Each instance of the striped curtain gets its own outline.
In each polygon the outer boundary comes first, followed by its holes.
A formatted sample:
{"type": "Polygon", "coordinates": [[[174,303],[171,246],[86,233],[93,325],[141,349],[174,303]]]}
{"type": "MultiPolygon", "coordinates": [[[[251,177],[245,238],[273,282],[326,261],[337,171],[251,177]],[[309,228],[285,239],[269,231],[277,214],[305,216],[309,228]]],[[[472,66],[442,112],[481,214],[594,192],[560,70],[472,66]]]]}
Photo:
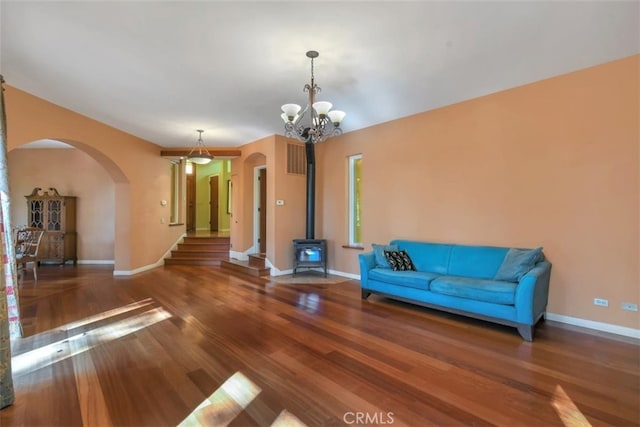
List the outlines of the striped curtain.
{"type": "Polygon", "coordinates": [[[10,221],[10,205],[7,162],[7,143],[6,120],[4,98],[3,78],[0,74],[0,202],[1,206],[0,217],[0,280],[0,408],[10,405],[14,402],[14,394],[11,367],[11,338],[23,336],[19,316],[19,309],[16,283],[16,269],[13,239],[10,221]]]}

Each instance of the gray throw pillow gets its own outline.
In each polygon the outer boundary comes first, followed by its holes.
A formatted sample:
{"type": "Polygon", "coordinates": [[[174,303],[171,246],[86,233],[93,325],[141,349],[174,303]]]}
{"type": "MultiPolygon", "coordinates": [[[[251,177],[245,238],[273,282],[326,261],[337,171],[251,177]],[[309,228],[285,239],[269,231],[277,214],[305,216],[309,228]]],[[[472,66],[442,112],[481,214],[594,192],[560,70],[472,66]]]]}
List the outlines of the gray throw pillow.
{"type": "Polygon", "coordinates": [[[536,263],[542,258],[542,247],[534,249],[524,249],[510,248],[505,257],[498,271],[494,277],[495,280],[498,280],[514,282],[519,282],[526,273],[533,268],[536,263]]]}
{"type": "Polygon", "coordinates": [[[382,245],[373,243],[372,246],[376,262],[376,266],[379,268],[387,268],[387,269],[391,268],[385,256],[384,251],[398,251],[399,249],[397,245],[382,245]]]}

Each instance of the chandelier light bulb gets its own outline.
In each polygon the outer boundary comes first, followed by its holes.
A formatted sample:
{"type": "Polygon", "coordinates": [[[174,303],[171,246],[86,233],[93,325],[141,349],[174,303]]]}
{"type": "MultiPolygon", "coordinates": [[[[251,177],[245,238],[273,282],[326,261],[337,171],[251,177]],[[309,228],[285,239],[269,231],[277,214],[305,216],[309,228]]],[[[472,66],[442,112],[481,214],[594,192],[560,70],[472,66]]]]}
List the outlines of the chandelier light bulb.
{"type": "Polygon", "coordinates": [[[346,115],[347,114],[343,111],[337,110],[332,110],[327,113],[327,117],[328,116],[330,121],[337,127],[342,121],[346,115]]]}
{"type": "Polygon", "coordinates": [[[318,101],[320,102],[316,102],[312,105],[317,114],[319,115],[321,119],[324,119],[333,105],[329,102],[323,101],[318,101]]]}
{"type": "Polygon", "coordinates": [[[286,104],[281,107],[283,112],[287,116],[289,121],[294,121],[296,116],[297,116],[301,109],[301,106],[297,104],[286,104]]]}

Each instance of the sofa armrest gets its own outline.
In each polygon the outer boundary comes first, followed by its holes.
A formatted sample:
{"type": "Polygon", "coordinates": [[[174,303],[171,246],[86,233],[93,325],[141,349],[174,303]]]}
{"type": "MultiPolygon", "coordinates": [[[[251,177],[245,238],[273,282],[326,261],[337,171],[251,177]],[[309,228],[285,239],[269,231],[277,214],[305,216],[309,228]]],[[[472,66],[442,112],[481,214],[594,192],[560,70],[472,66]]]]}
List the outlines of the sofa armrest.
{"type": "Polygon", "coordinates": [[[369,252],[365,253],[358,254],[359,259],[360,271],[360,276],[361,284],[366,285],[368,278],[368,272],[376,267],[376,263],[375,259],[374,252],[369,252]]]}
{"type": "Polygon", "coordinates": [[[517,322],[532,325],[547,309],[551,265],[547,260],[540,262],[521,279],[516,289],[515,305],[517,322]]]}

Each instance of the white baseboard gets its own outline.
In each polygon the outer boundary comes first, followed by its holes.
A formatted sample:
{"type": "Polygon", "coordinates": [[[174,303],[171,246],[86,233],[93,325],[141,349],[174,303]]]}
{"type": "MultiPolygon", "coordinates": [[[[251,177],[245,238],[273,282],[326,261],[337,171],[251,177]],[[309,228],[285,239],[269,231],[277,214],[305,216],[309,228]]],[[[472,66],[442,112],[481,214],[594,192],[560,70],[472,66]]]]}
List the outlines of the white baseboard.
{"type": "Polygon", "coordinates": [[[154,268],[162,266],[164,263],[164,258],[153,264],[151,264],[131,270],[114,270],[113,275],[116,276],[129,276],[137,274],[154,268]]]}
{"type": "Polygon", "coordinates": [[[328,272],[330,274],[348,278],[356,280],[360,280],[360,275],[351,273],[343,272],[335,270],[329,269],[328,272]]]}
{"type": "Polygon", "coordinates": [[[161,256],[159,260],[154,263],[131,270],[114,270],[113,275],[116,276],[128,276],[143,272],[160,266],[164,265],[164,259],[169,256],[172,250],[177,247],[177,246],[187,234],[186,232],[181,235],[167,251],[161,256]]]}
{"type": "Polygon", "coordinates": [[[579,318],[552,313],[547,313],[546,318],[550,320],[572,325],[620,335],[637,339],[640,339],[640,329],[636,329],[602,322],[598,322],[579,318]]]}
{"type": "Polygon", "coordinates": [[[280,270],[273,266],[270,266],[271,270],[271,276],[275,276],[273,277],[291,274],[293,273],[293,269],[281,270],[280,270]]]}
{"type": "Polygon", "coordinates": [[[241,252],[230,250],[229,252],[229,256],[231,259],[235,259],[241,261],[247,261],[248,259],[248,253],[252,253],[250,252],[241,252]]]}
{"type": "Polygon", "coordinates": [[[114,265],[115,261],[113,260],[79,260],[78,259],[77,264],[90,265],[114,265]]]}

